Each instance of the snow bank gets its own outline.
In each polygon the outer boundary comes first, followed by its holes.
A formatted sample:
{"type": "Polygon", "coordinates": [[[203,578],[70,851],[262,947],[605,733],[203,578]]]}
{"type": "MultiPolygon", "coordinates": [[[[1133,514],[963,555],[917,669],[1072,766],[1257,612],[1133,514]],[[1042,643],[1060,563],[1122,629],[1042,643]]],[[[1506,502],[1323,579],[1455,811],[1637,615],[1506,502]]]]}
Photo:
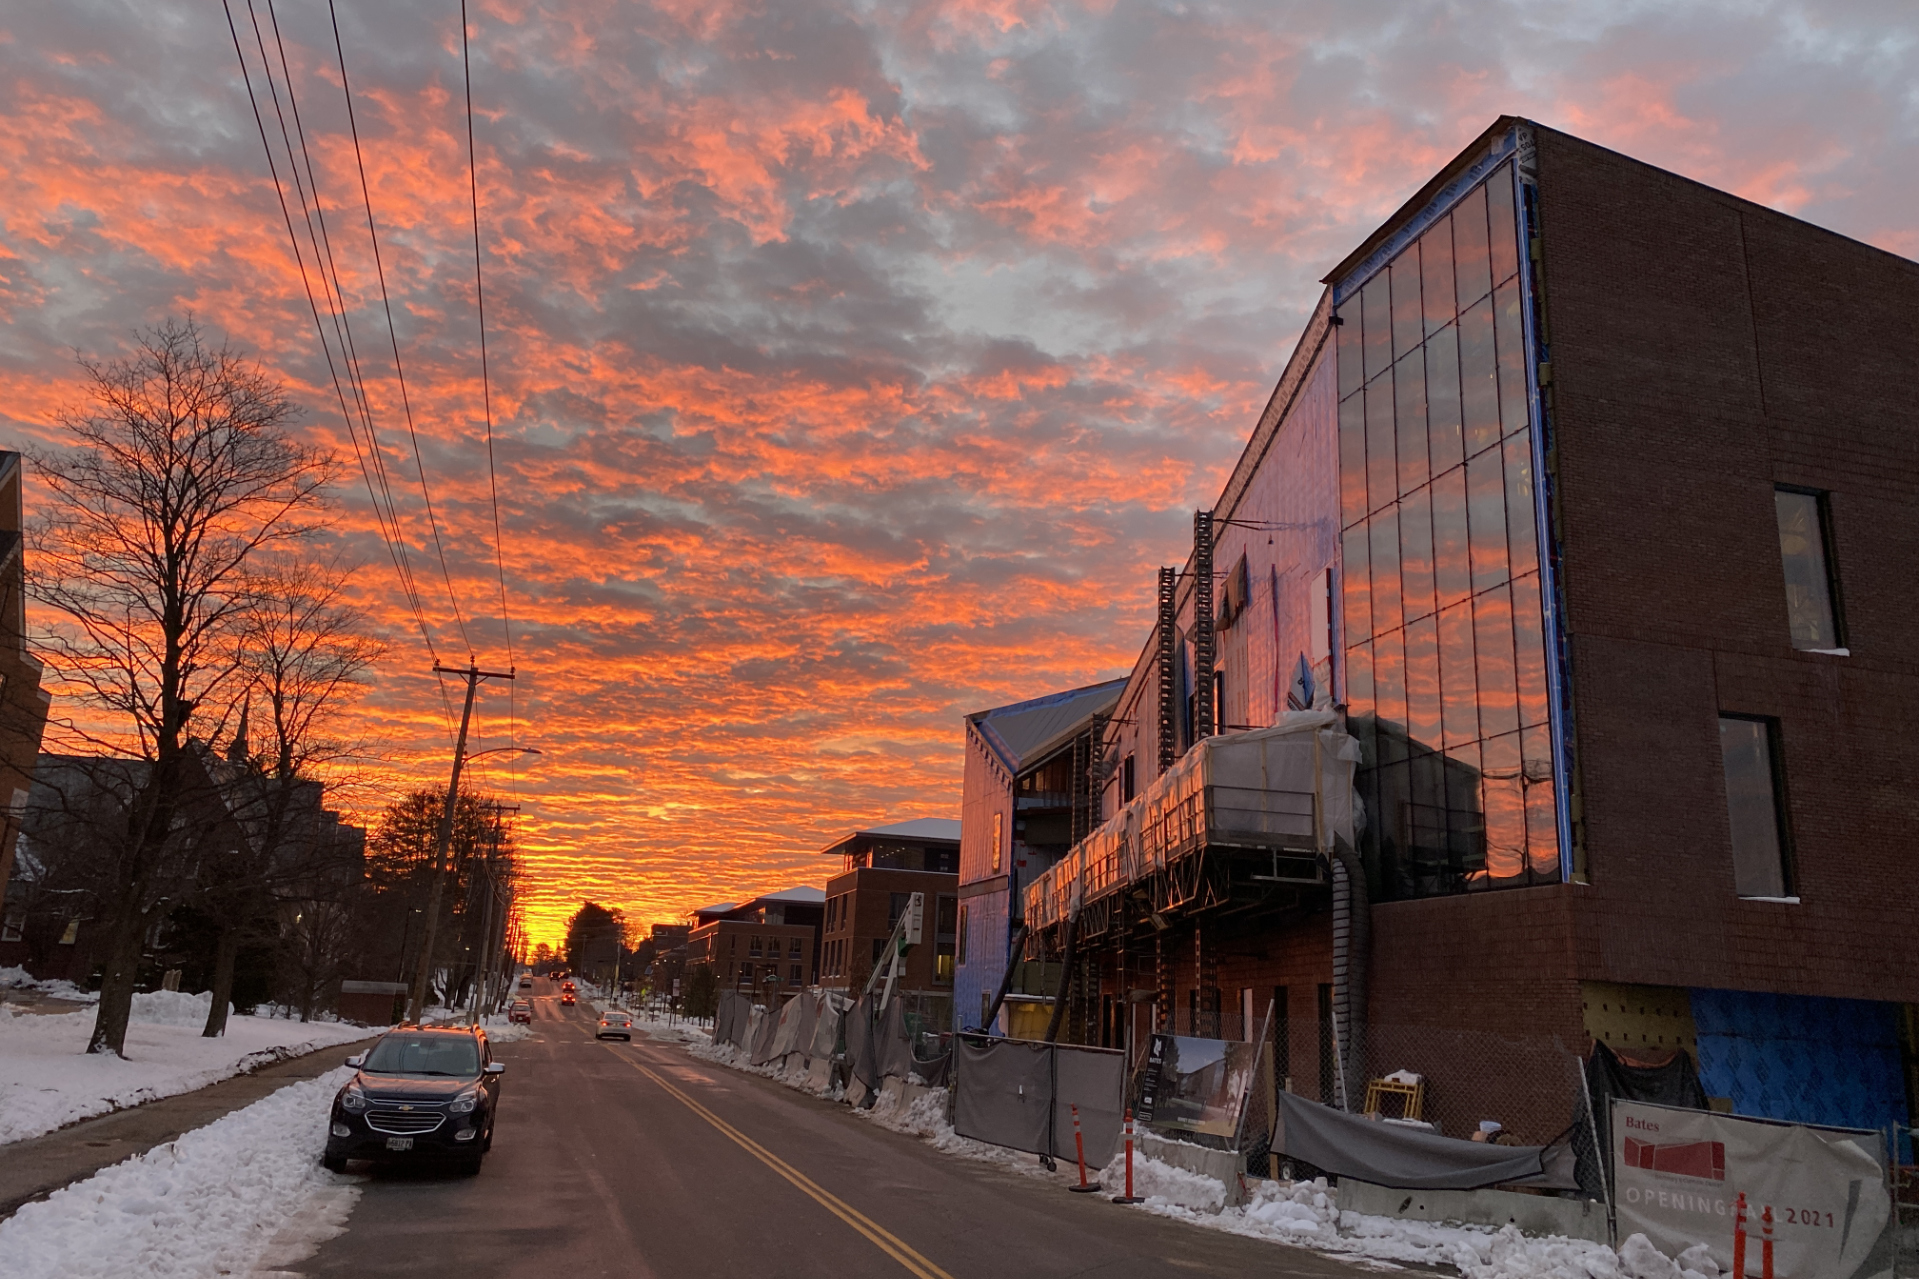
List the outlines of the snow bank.
{"type": "MultiPolygon", "coordinates": [[[[1147,1201],[1148,1206],[1174,1207],[1211,1214],[1220,1211],[1225,1202],[1225,1187],[1215,1179],[1174,1166],[1145,1155],[1136,1149],[1133,1158],[1133,1194],[1147,1201]]],[[[1112,1194],[1125,1193],[1125,1154],[1123,1147],[1097,1176],[1101,1186],[1112,1194]]]]}
{"type": "Polygon", "coordinates": [[[343,1068],[280,1090],[205,1127],[27,1205],[0,1224],[0,1251],[11,1279],[71,1279],[75,1276],[136,1275],[166,1279],[251,1273],[258,1267],[286,1267],[312,1254],[318,1244],[342,1232],[358,1195],[357,1178],[337,1177],[319,1167],[329,1100],[350,1072],[343,1068]]]}
{"type": "Polygon", "coordinates": [[[158,992],[138,996],[126,1039],[126,1058],[84,1052],[96,1016],[91,1009],[59,1014],[17,1014],[0,1007],[0,1143],[24,1140],[94,1115],[193,1090],[274,1061],[366,1037],[371,1031],[340,1023],[309,1023],[255,1016],[230,1016],[225,1036],[211,1040],[200,1036],[210,997],[158,992]]]}
{"type": "Polygon", "coordinates": [[[33,978],[22,966],[0,968],[0,988],[31,989],[50,997],[80,1002],[98,1002],[98,993],[85,990],[64,979],[46,980],[33,978]]]}

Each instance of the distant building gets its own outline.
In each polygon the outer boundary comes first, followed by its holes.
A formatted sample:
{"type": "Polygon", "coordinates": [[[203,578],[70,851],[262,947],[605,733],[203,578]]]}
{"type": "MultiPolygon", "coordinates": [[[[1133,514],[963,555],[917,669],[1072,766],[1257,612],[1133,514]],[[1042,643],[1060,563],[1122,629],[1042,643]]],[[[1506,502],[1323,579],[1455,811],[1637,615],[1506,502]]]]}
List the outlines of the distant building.
{"type": "Polygon", "coordinates": [[[790,995],[814,983],[820,927],[826,894],[818,888],[800,887],[770,893],[740,904],[721,903],[691,911],[686,946],[686,966],[709,965],[719,986],[761,996],[790,995]]]}
{"type": "Polygon", "coordinates": [[[908,952],[899,989],[949,999],[956,970],[960,821],[928,817],[851,832],[821,851],[841,861],[841,871],[827,882],[820,985],[857,991],[886,959],[885,946],[914,891],[924,894],[921,943],[908,952]]]}
{"type": "MultiPolygon", "coordinates": [[[[1127,681],[1115,680],[966,715],[954,1029],[979,1029],[1011,960],[1012,933],[1021,923],[1023,890],[1099,823],[1100,739],[1127,681]]],[[[1034,1022],[1044,1029],[1045,966],[1018,971],[1013,994],[993,1027],[1004,1033],[1024,1034],[1034,1022]]]]}
{"type": "MultiPolygon", "coordinates": [[[[29,655],[25,641],[25,572],[23,542],[22,460],[17,452],[0,452],[0,807],[0,902],[4,902],[14,863],[16,841],[32,787],[33,774],[51,698],[40,686],[42,665],[29,655]]],[[[23,909],[0,914],[0,943],[22,942],[25,919],[23,909]]]]}

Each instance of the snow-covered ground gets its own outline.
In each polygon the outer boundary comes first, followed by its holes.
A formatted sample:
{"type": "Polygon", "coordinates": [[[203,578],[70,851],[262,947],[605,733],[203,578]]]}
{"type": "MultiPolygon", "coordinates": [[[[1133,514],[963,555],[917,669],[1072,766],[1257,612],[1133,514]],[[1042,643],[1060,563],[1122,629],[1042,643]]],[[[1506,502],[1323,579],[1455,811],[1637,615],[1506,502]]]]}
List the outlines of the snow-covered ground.
{"type": "Polygon", "coordinates": [[[290,1085],[213,1123],[27,1205],[0,1223],[0,1253],[8,1279],[71,1279],[78,1276],[143,1276],[161,1279],[247,1274],[289,1266],[341,1231],[359,1194],[358,1179],[327,1173],[319,1165],[330,1098],[350,1073],[343,1067],[318,1078],[290,1085]]]}
{"type": "Polygon", "coordinates": [[[126,1038],[126,1058],[84,1052],[96,1016],[92,1008],[57,1014],[18,1013],[0,1004],[0,1144],[34,1137],[81,1119],[200,1088],[266,1063],[369,1036],[365,1028],[337,1022],[302,1022],[259,1016],[229,1016],[225,1037],[214,1039],[200,1037],[211,996],[162,991],[136,995],[126,1038]]]}
{"type": "MultiPolygon", "coordinates": [[[[1339,1211],[1335,1191],[1324,1182],[1256,1181],[1248,1204],[1225,1208],[1226,1188],[1217,1181],[1134,1152],[1133,1192],[1146,1200],[1138,1209],[1186,1221],[1194,1226],[1255,1237],[1389,1269],[1405,1264],[1454,1267],[1467,1279],[1719,1279],[1719,1272],[1702,1245],[1673,1260],[1663,1255],[1641,1235],[1630,1236],[1617,1250],[1581,1239],[1526,1236],[1515,1228],[1420,1222],[1339,1211]]],[[[883,1096],[872,1108],[851,1112],[863,1120],[921,1138],[941,1153],[988,1163],[1022,1177],[1054,1180],[1063,1186],[1077,1180],[1077,1172],[1062,1161],[1056,1173],[1043,1169],[1034,1155],[985,1144],[956,1134],[946,1118],[948,1091],[936,1089],[894,1099],[883,1096]]],[[[696,1059],[771,1078],[798,1090],[837,1100],[838,1092],[817,1090],[797,1071],[782,1073],[769,1065],[754,1067],[733,1045],[712,1045],[708,1034],[660,1025],[653,1038],[679,1040],[696,1059]]],[[[1125,1175],[1123,1151],[1097,1177],[1107,1193],[1121,1193],[1125,1175]]]]}

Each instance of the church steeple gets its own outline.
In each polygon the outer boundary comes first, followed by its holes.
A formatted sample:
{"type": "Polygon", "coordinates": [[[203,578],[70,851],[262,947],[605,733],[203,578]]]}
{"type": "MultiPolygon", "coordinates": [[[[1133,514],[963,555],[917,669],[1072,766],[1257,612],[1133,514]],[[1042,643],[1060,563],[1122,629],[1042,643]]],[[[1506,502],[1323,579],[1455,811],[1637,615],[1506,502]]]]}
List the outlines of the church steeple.
{"type": "Polygon", "coordinates": [[[242,712],[236,733],[227,751],[227,758],[230,763],[239,764],[246,764],[251,758],[248,741],[250,702],[250,693],[243,702],[242,712]]]}

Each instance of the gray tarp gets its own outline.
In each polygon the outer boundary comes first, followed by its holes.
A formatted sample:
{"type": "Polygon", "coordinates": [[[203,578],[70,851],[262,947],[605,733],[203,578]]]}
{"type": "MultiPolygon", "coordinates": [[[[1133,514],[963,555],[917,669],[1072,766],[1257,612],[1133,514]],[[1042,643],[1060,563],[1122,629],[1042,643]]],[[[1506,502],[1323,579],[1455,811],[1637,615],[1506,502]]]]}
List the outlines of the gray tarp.
{"type": "Polygon", "coordinates": [[[954,1108],[954,1130],[958,1135],[1022,1151],[1050,1154],[1049,1104],[1052,1088],[1048,1046],[1034,1042],[961,1036],[956,1039],[956,1092],[954,1108]]]}
{"type": "Polygon", "coordinates": [[[712,1041],[715,1045],[734,1042],[735,1038],[735,1011],[738,1006],[733,992],[723,991],[718,994],[712,1031],[712,1041]]]}
{"type": "Polygon", "coordinates": [[[820,1011],[815,1022],[813,1035],[807,1050],[809,1058],[815,1061],[832,1058],[838,1049],[840,1032],[844,1010],[844,1001],[841,997],[822,991],[820,1011]]]}
{"type": "Polygon", "coordinates": [[[1072,1107],[1078,1106],[1088,1168],[1102,1168],[1109,1162],[1120,1141],[1126,1059],[1120,1051],[975,1036],[959,1036],[954,1053],[955,1131],[960,1135],[1014,1149],[1050,1155],[1069,1161],[1074,1159],[1072,1107]]]}
{"type": "MultiPolygon", "coordinates": [[[[782,1058],[797,1049],[801,1024],[808,1001],[804,994],[789,1000],[780,1007],[775,1031],[767,1049],[766,1060],[782,1058]]],[[[757,1059],[754,1064],[762,1064],[757,1059]]]]}
{"type": "Polygon", "coordinates": [[[1569,1146],[1562,1142],[1549,1146],[1508,1146],[1473,1142],[1343,1112],[1281,1091],[1272,1149],[1332,1173],[1398,1189],[1474,1189],[1517,1182],[1547,1188],[1578,1189],[1569,1146]]]}
{"type": "Polygon", "coordinates": [[[1124,1052],[1056,1045],[1055,1155],[1064,1159],[1073,1159],[1071,1106],[1078,1106],[1087,1164],[1090,1169],[1104,1168],[1121,1145],[1126,1070],[1124,1052]]]}
{"type": "Polygon", "coordinates": [[[750,1064],[762,1065],[770,1058],[772,1043],[778,1029],[778,1014],[756,1004],[752,1011],[748,1035],[748,1052],[750,1064]]]}

